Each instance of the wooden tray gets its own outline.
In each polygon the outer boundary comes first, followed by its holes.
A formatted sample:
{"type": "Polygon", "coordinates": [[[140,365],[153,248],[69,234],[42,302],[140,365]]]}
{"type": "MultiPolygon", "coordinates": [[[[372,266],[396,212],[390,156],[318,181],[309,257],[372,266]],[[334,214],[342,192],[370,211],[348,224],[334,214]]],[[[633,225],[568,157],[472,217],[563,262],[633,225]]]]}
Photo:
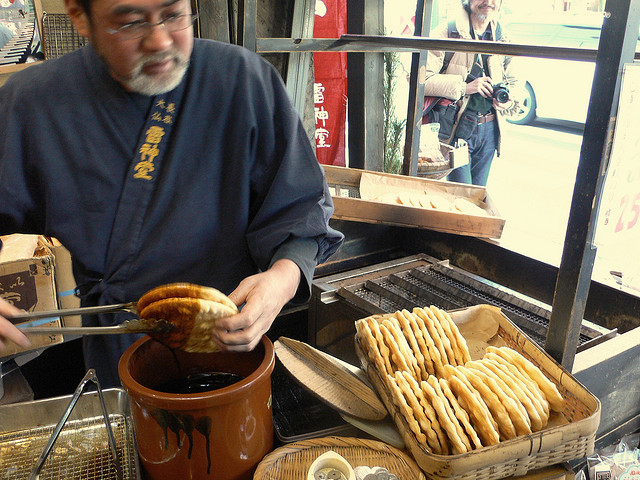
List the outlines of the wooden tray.
{"type": "Polygon", "coordinates": [[[305,478],[312,463],[319,456],[328,451],[334,451],[346,459],[353,468],[362,465],[371,467],[380,466],[395,474],[399,479],[408,480],[426,480],[425,476],[413,459],[401,451],[391,446],[381,442],[371,440],[347,437],[325,437],[297,442],[278,448],[263,458],[258,466],[254,475],[254,480],[301,480],[305,478]]]}
{"type": "Polygon", "coordinates": [[[396,204],[391,204],[360,199],[359,187],[363,170],[324,165],[327,182],[332,193],[335,210],[332,217],[344,220],[418,228],[424,228],[444,232],[484,238],[500,238],[505,224],[505,219],[501,217],[484,187],[444,181],[375,172],[366,172],[382,177],[390,178],[402,183],[409,189],[433,189],[458,196],[480,200],[487,205],[488,216],[481,216],[435,210],[396,204]]]}
{"type": "MultiPolygon", "coordinates": [[[[356,350],[362,365],[391,415],[415,461],[430,479],[457,480],[492,480],[525,474],[529,471],[556,464],[586,457],[594,451],[595,437],[600,418],[600,401],[545,352],[534,343],[497,308],[486,305],[478,305],[464,310],[475,309],[476,315],[492,315],[499,323],[498,335],[508,346],[521,353],[539,367],[545,375],[555,383],[566,401],[564,411],[559,414],[562,421],[537,432],[459,455],[437,455],[428,451],[419,443],[387,391],[380,373],[369,361],[356,339],[356,350]]],[[[449,312],[455,321],[456,311],[449,312]]]]}

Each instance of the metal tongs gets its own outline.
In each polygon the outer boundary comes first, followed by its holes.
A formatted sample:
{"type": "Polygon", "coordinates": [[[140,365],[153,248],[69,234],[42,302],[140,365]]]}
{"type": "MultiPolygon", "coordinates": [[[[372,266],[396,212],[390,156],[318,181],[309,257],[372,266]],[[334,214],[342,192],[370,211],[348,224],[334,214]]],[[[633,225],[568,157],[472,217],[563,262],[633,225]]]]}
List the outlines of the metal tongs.
{"type": "Polygon", "coordinates": [[[41,471],[53,447],[79,399],[85,391],[89,382],[93,382],[95,384],[99,399],[105,424],[110,451],[113,457],[112,462],[115,469],[118,480],[123,480],[124,478],[122,466],[110,420],[102,390],[98,379],[95,370],[89,369],[78,386],[67,408],[55,428],[48,442],[40,456],[31,470],[28,480],[39,480],[41,471]]]}
{"type": "Polygon", "coordinates": [[[62,316],[99,314],[104,313],[127,312],[137,314],[136,302],[130,302],[103,306],[33,312],[28,312],[6,317],[13,321],[30,321],[23,325],[16,325],[23,333],[38,334],[58,334],[81,335],[140,333],[164,333],[170,331],[174,325],[164,319],[132,319],[113,326],[99,327],[61,327],[37,326],[36,320],[52,321],[62,316]]]}

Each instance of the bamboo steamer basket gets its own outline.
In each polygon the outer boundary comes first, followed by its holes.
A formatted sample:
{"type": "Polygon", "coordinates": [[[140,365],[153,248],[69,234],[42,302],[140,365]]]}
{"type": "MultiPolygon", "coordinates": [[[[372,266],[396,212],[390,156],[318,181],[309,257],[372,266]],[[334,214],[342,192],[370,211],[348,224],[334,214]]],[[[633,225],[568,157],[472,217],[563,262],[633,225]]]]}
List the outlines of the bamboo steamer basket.
{"type": "MultiPolygon", "coordinates": [[[[393,402],[390,394],[386,388],[381,373],[371,364],[356,338],[356,350],[362,366],[392,417],[409,451],[420,468],[433,480],[491,480],[523,475],[529,471],[576,459],[584,458],[593,453],[596,433],[600,419],[601,402],[550,356],[533,342],[496,307],[479,305],[461,311],[473,309],[476,315],[491,315],[499,324],[497,335],[503,340],[506,345],[521,353],[539,367],[546,376],[554,382],[565,400],[565,408],[547,428],[537,432],[459,455],[438,455],[432,453],[419,443],[402,414],[393,402]]],[[[457,310],[450,313],[455,320],[457,310]]]]}
{"type": "Polygon", "coordinates": [[[353,468],[363,465],[371,467],[378,466],[383,467],[401,479],[426,480],[425,476],[416,463],[409,455],[383,442],[358,438],[329,436],[292,443],[278,448],[266,456],[259,464],[254,475],[254,480],[300,480],[305,478],[309,469],[316,458],[329,451],[333,451],[346,459],[353,468]]]}

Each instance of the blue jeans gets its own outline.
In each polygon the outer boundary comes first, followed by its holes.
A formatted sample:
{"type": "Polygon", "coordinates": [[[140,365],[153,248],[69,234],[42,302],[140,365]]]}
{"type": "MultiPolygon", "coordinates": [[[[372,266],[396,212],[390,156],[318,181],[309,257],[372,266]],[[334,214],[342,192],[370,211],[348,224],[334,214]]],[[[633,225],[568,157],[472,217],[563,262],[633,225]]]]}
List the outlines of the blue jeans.
{"type": "Polygon", "coordinates": [[[450,172],[447,178],[448,181],[471,184],[482,186],[486,186],[488,179],[497,144],[498,132],[497,120],[495,119],[489,122],[475,125],[471,137],[467,140],[469,152],[469,164],[457,168],[450,172]]]}

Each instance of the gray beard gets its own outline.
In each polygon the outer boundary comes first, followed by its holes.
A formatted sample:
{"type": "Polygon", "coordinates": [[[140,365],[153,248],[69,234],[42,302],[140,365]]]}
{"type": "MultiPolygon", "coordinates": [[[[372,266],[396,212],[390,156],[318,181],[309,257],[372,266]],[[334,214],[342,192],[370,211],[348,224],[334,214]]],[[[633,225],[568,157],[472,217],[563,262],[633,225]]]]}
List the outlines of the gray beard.
{"type": "Polygon", "coordinates": [[[167,76],[160,78],[149,76],[142,71],[145,62],[163,60],[167,54],[159,54],[155,56],[145,58],[136,65],[132,74],[127,78],[119,79],[128,90],[144,95],[153,96],[171,91],[179,85],[189,65],[189,59],[184,57],[177,53],[175,53],[176,66],[167,76]]]}

